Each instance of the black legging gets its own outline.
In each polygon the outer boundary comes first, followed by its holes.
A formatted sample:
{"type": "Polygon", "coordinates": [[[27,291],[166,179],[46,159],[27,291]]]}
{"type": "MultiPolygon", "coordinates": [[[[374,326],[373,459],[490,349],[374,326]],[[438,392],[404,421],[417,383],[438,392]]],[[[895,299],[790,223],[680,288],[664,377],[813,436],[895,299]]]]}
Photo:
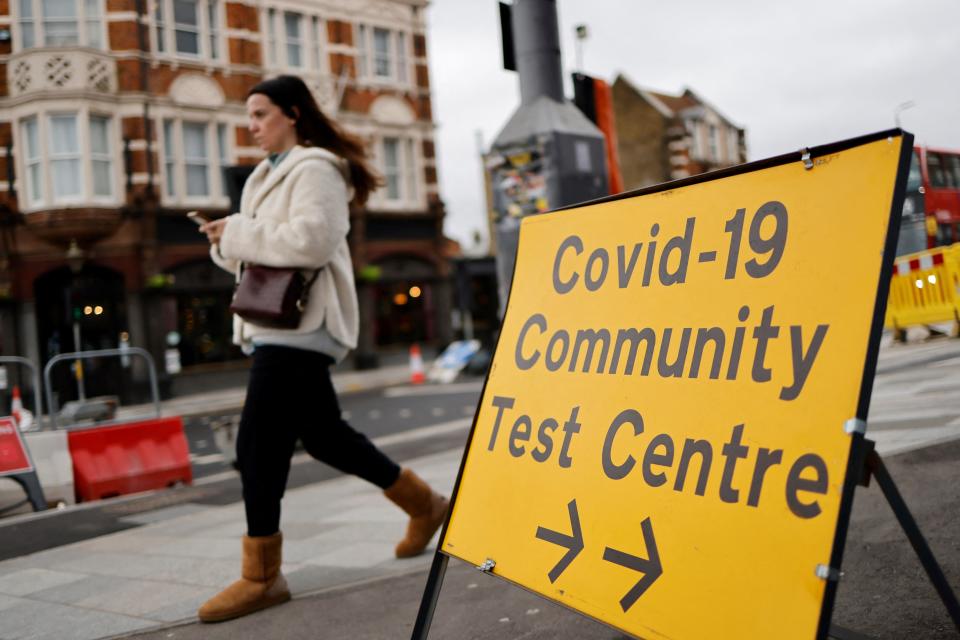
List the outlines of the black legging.
{"type": "Polygon", "coordinates": [[[237,458],[241,474],[249,536],[268,536],[279,531],[281,500],[284,494],[296,440],[300,439],[311,456],[343,472],[356,475],[384,489],[392,485],[399,475],[400,467],[373,445],[366,436],[356,431],[343,420],[329,371],[332,358],[321,353],[283,346],[263,345],[255,349],[246,398],[241,418],[237,443],[237,458]]]}

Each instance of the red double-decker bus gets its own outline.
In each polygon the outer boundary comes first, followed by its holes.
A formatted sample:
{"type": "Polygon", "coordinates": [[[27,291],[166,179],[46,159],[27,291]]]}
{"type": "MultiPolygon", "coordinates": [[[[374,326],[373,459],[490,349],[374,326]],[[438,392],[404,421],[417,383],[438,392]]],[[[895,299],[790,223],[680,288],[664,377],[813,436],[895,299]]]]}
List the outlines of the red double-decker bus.
{"type": "Polygon", "coordinates": [[[919,251],[937,246],[960,242],[960,151],[951,151],[926,147],[915,147],[910,168],[902,216],[902,223],[897,255],[919,251]]]}

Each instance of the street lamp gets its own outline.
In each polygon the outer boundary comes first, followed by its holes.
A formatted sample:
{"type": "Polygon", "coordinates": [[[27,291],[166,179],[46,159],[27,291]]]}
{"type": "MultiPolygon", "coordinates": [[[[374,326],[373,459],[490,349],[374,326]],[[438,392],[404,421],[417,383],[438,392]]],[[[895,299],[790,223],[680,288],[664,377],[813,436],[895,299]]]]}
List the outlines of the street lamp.
{"type": "Polygon", "coordinates": [[[901,128],[900,117],[901,112],[913,107],[916,106],[914,100],[909,100],[898,105],[894,110],[894,115],[896,127],[901,128]]]}
{"type": "Polygon", "coordinates": [[[589,36],[587,24],[580,24],[575,26],[576,44],[576,54],[577,62],[576,60],[577,71],[581,73],[583,72],[583,43],[589,36]]]}
{"type": "Polygon", "coordinates": [[[72,273],[77,274],[82,270],[86,255],[84,251],[79,247],[75,239],[71,239],[70,244],[66,252],[65,257],[68,265],[72,273]]]}
{"type": "MultiPolygon", "coordinates": [[[[84,252],[78,245],[75,239],[72,239],[65,255],[68,265],[75,278],[81,271],[86,257],[84,252]]],[[[81,309],[78,307],[73,309],[72,328],[74,343],[74,350],[78,352],[82,351],[80,325],[80,315],[81,309]]],[[[86,400],[82,360],[77,359],[73,364],[75,378],[77,383],[78,397],[81,401],[86,400]]],[[[71,282],[71,289],[76,286],[76,282],[71,282]]]]}

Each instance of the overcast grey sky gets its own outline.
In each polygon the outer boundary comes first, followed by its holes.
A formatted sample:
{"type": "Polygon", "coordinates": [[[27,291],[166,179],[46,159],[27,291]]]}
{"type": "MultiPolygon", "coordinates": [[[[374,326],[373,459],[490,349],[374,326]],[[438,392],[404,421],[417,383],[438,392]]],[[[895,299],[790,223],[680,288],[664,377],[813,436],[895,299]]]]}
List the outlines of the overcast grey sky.
{"type": "MultiPolygon", "coordinates": [[[[910,100],[916,105],[900,114],[902,126],[924,145],[960,149],[960,0],[685,0],[670,2],[646,0],[557,0],[568,97],[572,95],[569,77],[575,66],[574,24],[587,24],[591,35],[583,47],[584,72],[611,81],[621,72],[637,86],[675,94],[689,87],[746,131],[749,161],[893,127],[895,107],[910,100]]],[[[477,152],[476,131],[482,132],[484,146],[489,144],[520,102],[517,74],[502,70],[497,0],[433,0],[428,11],[430,59],[437,131],[440,188],[447,207],[446,233],[469,247],[474,228],[486,233],[481,167],[477,152]]]]}

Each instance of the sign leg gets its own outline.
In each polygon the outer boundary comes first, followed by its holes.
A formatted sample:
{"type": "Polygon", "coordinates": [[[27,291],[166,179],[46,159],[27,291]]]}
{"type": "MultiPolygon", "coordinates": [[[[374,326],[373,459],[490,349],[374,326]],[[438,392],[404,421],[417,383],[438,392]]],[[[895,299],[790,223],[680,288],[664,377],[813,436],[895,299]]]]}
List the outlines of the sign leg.
{"type": "Polygon", "coordinates": [[[960,605],[927,543],[895,484],[878,454],[873,450],[868,456],[867,463],[871,471],[915,551],[928,576],[945,606],[956,628],[960,631],[960,605]]]}
{"type": "Polygon", "coordinates": [[[32,506],[35,511],[42,511],[47,508],[46,501],[36,473],[26,473],[9,476],[23,487],[32,506]]]}
{"type": "Polygon", "coordinates": [[[437,549],[434,556],[425,590],[422,598],[420,607],[411,638],[411,640],[427,640],[435,608],[438,600],[449,558],[437,549]]]}

